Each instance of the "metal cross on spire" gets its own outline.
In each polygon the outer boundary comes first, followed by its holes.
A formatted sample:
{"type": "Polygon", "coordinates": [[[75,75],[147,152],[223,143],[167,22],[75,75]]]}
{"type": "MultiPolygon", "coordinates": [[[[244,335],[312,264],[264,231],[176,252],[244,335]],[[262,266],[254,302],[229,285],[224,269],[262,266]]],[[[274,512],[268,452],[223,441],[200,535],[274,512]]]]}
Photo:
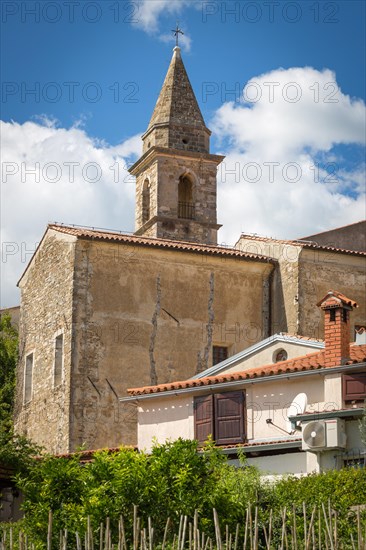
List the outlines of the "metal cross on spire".
{"type": "Polygon", "coordinates": [[[173,32],[176,39],[176,46],[178,47],[179,38],[179,34],[185,35],[184,34],[184,32],[179,28],[179,24],[177,21],[176,29],[175,29],[170,32],[173,32]]]}

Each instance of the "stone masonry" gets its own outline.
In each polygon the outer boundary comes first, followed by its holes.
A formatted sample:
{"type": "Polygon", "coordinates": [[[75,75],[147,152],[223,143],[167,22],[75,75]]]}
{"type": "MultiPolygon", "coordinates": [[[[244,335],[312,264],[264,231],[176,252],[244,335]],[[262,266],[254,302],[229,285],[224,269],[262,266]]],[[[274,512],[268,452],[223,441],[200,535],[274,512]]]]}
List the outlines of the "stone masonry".
{"type": "Polygon", "coordinates": [[[147,131],[143,137],[143,155],[129,171],[136,176],[136,211],[135,222],[137,235],[212,244],[217,244],[217,231],[221,225],[217,225],[216,196],[216,179],[217,167],[224,157],[209,154],[209,140],[210,132],[206,127],[180,55],[180,49],[176,46],[171,63],[147,131]],[[191,186],[191,199],[183,204],[179,192],[179,182],[181,177],[187,177],[191,186]],[[144,197],[144,190],[149,187],[149,198],[144,197]],[[148,219],[144,219],[147,210],[149,214],[148,219]],[[150,202],[146,209],[146,200],[150,202]]]}

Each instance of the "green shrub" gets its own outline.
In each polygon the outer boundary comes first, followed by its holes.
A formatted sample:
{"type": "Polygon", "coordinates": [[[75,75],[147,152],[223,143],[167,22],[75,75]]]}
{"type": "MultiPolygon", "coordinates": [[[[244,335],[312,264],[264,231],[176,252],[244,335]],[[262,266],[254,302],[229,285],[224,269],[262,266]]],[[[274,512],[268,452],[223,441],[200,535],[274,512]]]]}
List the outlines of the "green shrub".
{"type": "Polygon", "coordinates": [[[264,526],[268,526],[270,510],[273,509],[274,544],[280,544],[282,523],[281,512],[286,507],[288,531],[296,524],[299,536],[303,536],[303,502],[305,502],[308,523],[314,504],[319,508],[323,502],[328,514],[328,502],[337,515],[339,540],[350,542],[350,536],[357,540],[357,523],[350,507],[366,503],[366,469],[347,469],[300,477],[289,476],[272,483],[265,482],[256,468],[247,465],[243,456],[240,461],[240,467],[232,467],[224,455],[209,442],[203,451],[199,449],[196,441],[179,440],[155,446],[150,455],[124,447],[115,452],[101,451],[96,453],[91,462],[81,465],[79,453],[68,459],[46,456],[41,460],[36,460],[28,472],[17,476],[18,485],[25,495],[24,508],[25,512],[24,527],[37,550],[45,548],[49,509],[53,514],[54,545],[56,549],[60,529],[73,533],[69,548],[75,548],[75,531],[84,537],[88,515],[96,537],[101,524],[109,516],[112,532],[116,537],[119,517],[123,515],[127,536],[131,541],[134,505],[138,506],[138,513],[141,519],[140,528],[146,527],[150,517],[155,531],[155,540],[161,540],[167,518],[171,520],[172,530],[177,533],[181,514],[192,519],[197,509],[201,530],[214,538],[213,507],[217,510],[223,534],[227,526],[231,533],[235,533],[237,523],[242,541],[248,504],[254,516],[256,506],[260,528],[259,543],[263,546],[264,526]]]}

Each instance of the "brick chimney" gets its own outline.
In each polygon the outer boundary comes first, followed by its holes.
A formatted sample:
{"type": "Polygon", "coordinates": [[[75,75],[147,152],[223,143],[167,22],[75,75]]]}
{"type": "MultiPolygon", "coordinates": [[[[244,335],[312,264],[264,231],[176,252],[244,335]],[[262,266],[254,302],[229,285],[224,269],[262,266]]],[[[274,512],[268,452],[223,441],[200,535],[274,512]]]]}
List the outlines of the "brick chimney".
{"type": "Polygon", "coordinates": [[[323,310],[325,315],[324,323],[325,355],[325,367],[329,367],[344,364],[350,359],[350,312],[354,307],[358,307],[357,303],[338,292],[330,290],[323,299],[318,302],[317,306],[323,310]]]}

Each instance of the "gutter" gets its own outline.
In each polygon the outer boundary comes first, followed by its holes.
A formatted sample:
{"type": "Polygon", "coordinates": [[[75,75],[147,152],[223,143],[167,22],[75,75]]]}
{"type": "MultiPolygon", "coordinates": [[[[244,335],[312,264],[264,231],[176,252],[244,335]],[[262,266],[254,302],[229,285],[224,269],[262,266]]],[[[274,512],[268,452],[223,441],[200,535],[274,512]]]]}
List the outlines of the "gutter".
{"type": "Polygon", "coordinates": [[[304,422],[308,421],[338,418],[357,418],[361,417],[364,413],[364,408],[353,408],[355,409],[339,410],[322,411],[311,413],[303,414],[299,414],[294,416],[290,416],[289,419],[290,421],[295,423],[298,421],[304,422]]]}
{"type": "Polygon", "coordinates": [[[313,376],[315,375],[324,376],[328,374],[335,374],[347,372],[353,372],[357,370],[366,368],[366,362],[363,362],[354,364],[335,367],[327,367],[310,369],[305,371],[297,371],[289,373],[283,373],[275,375],[269,375],[246,379],[207,385],[164,391],[159,392],[118,398],[120,402],[136,402],[147,399],[152,399],[191,394],[206,392],[214,392],[218,390],[235,388],[239,387],[248,386],[252,384],[263,383],[270,381],[276,381],[287,380],[299,377],[313,376]]]}
{"type": "MultiPolygon", "coordinates": [[[[219,447],[220,453],[227,455],[233,454],[237,454],[240,449],[244,451],[244,453],[251,452],[262,452],[294,448],[301,448],[302,444],[301,439],[296,439],[298,440],[284,442],[272,443],[265,443],[261,444],[249,445],[242,446],[238,445],[234,447],[225,448],[219,447]]],[[[199,451],[199,454],[203,454],[203,452],[199,451]]]]}

